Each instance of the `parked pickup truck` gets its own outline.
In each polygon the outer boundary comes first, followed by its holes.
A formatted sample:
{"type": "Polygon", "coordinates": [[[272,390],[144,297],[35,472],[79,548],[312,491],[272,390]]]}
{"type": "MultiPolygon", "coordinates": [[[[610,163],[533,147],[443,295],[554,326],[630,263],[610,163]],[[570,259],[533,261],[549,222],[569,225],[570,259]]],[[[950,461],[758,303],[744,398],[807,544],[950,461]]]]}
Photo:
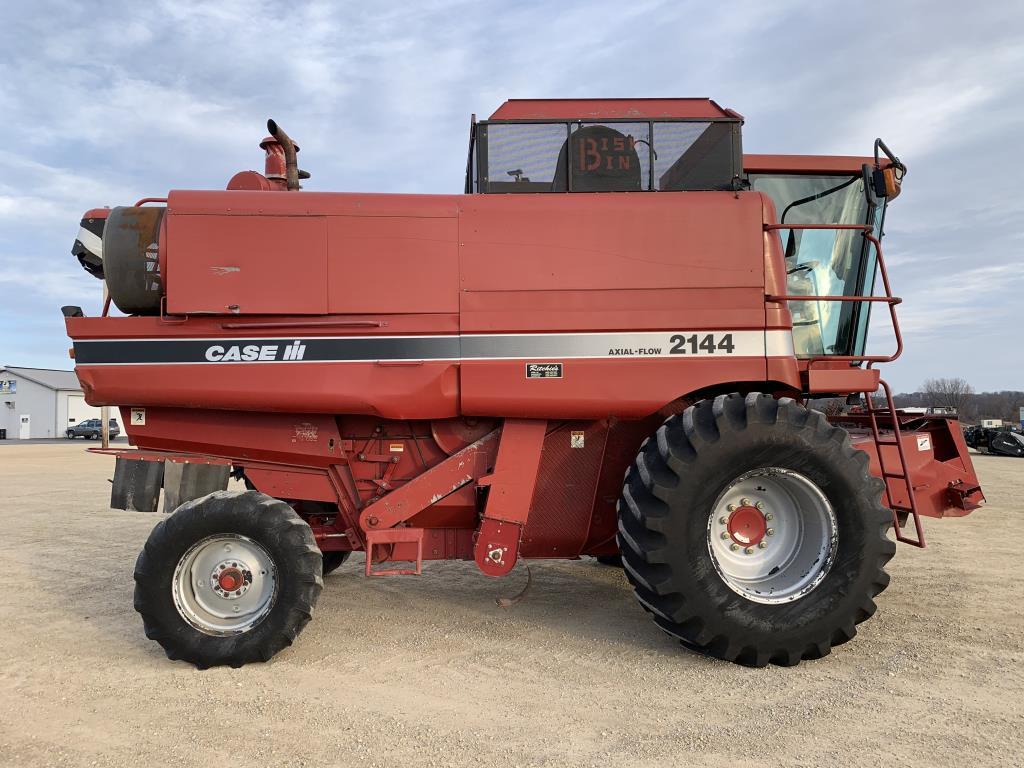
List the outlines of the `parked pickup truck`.
{"type": "MultiPolygon", "coordinates": [[[[102,424],[100,419],[90,419],[81,422],[73,427],[69,427],[66,431],[66,436],[69,440],[78,437],[82,437],[86,439],[97,439],[101,437],[102,424]]],[[[120,429],[115,419],[109,419],[109,438],[116,438],[120,433],[120,429]]]]}

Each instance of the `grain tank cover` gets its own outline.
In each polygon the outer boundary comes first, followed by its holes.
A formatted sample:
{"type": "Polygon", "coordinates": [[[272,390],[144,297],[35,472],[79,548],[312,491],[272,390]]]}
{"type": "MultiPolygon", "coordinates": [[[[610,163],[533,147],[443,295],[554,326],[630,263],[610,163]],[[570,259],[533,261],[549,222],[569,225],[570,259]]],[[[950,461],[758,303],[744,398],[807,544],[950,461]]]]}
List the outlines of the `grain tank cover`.
{"type": "Polygon", "coordinates": [[[474,126],[467,192],[506,193],[736,190],[742,173],[741,115],[706,98],[671,99],[612,99],[508,100],[489,119],[474,126]]]}

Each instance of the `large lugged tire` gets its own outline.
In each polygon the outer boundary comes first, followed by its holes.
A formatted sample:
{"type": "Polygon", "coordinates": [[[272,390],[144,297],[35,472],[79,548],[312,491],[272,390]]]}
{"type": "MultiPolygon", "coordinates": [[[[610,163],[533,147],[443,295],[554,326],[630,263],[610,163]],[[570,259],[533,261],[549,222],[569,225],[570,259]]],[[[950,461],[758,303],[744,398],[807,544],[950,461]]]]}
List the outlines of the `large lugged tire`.
{"type": "Polygon", "coordinates": [[[668,420],[644,446],[627,473],[619,510],[619,544],[626,572],[638,598],[660,628],[699,652],[748,666],[790,665],[829,654],[832,647],[854,638],[856,624],[870,617],[876,609],[873,599],[889,584],[884,567],[896,550],[887,534],[893,516],[880,504],[881,481],[869,475],[867,454],[852,447],[846,431],[827,422],[822,414],[791,401],[754,393],[726,395],[698,403],[668,420]]]}
{"type": "Polygon", "coordinates": [[[266,661],[291,643],[309,620],[322,588],[321,555],[310,527],[285,503],[255,491],[219,491],[182,505],[153,529],[135,565],[135,609],[142,615],[146,636],[160,643],[169,659],[189,661],[200,668],[222,665],[237,667],[250,662],[266,661]]]}

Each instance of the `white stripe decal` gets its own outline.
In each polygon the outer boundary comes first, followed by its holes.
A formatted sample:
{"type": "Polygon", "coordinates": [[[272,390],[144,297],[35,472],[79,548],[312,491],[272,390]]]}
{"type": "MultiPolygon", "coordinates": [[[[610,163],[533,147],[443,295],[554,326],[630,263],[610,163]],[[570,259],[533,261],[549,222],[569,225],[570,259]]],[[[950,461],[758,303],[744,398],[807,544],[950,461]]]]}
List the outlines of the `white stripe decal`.
{"type": "Polygon", "coordinates": [[[80,227],[77,237],[77,239],[87,251],[102,259],[103,251],[103,243],[102,238],[90,231],[84,227],[80,227]]]}
{"type": "Polygon", "coordinates": [[[508,360],[557,361],[572,359],[710,358],[751,357],[792,357],[794,347],[790,330],[702,330],[684,331],[437,335],[314,337],[184,338],[80,340],[75,342],[76,361],[80,365],[201,364],[301,362],[460,361],[508,360]]]}

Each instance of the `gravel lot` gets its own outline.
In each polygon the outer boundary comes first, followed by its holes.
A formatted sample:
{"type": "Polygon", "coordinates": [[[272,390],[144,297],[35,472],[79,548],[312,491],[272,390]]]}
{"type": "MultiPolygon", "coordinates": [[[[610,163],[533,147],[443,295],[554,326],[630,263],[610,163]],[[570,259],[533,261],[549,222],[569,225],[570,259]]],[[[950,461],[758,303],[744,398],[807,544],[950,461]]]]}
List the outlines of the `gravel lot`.
{"type": "Polygon", "coordinates": [[[132,565],[156,517],[107,509],[112,458],[86,454],[81,444],[0,446],[0,762],[12,766],[87,765],[436,766],[674,766],[1024,765],[1024,583],[1020,570],[1024,525],[1024,460],[974,456],[990,505],[963,520],[927,521],[928,550],[901,547],[889,568],[893,578],[875,618],[860,627],[859,637],[820,661],[789,669],[748,670],[688,653],[654,628],[635,602],[620,571],[585,561],[534,564],[533,588],[525,601],[507,612],[494,605],[495,595],[517,592],[524,578],[519,572],[503,582],[486,579],[467,563],[428,563],[425,576],[365,580],[358,557],[328,578],[313,621],[293,646],[266,665],[204,671],[167,660],[157,645],[145,639],[132,603],[132,565]]]}

